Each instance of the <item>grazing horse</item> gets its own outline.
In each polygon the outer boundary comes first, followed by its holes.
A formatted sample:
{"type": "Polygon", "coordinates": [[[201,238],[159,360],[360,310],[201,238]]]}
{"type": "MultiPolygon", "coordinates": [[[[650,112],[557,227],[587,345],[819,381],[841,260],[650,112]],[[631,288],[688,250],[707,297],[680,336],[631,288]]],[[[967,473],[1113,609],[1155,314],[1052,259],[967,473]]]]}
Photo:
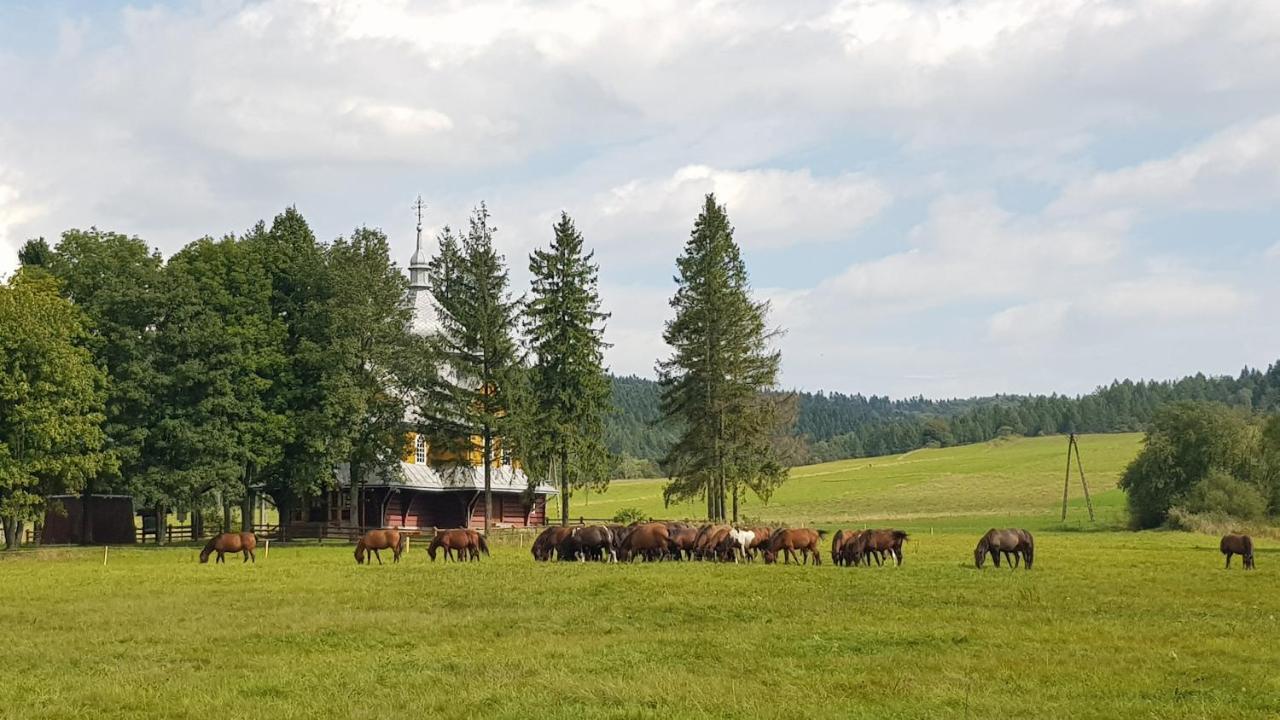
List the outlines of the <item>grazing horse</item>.
{"type": "Polygon", "coordinates": [[[772,534],[768,548],[765,552],[765,563],[775,563],[780,550],[784,553],[784,563],[789,564],[794,558],[798,564],[807,564],[811,554],[815,565],[821,565],[819,546],[820,539],[826,535],[826,531],[803,528],[796,529],[780,528],[772,534]],[[803,557],[803,563],[795,554],[798,550],[803,557]]]}
{"type": "Polygon", "coordinates": [[[752,561],[753,557],[750,552],[752,544],[754,543],[755,537],[754,531],[749,529],[731,529],[729,533],[735,564],[738,560],[739,553],[745,561],[752,561]]]}
{"type": "Polygon", "coordinates": [[[1020,558],[1025,561],[1025,568],[1031,570],[1034,557],[1034,543],[1032,535],[1024,529],[1011,529],[1002,530],[990,529],[980,540],[974,551],[974,559],[976,568],[982,568],[987,556],[990,555],[994,565],[999,568],[1002,553],[1010,568],[1016,568],[1020,558]]]}
{"type": "Polygon", "coordinates": [[[256,536],[250,532],[243,532],[239,533],[222,533],[210,539],[206,544],[200,554],[200,563],[207,563],[211,553],[217,552],[215,563],[225,563],[224,553],[243,553],[243,563],[252,560],[256,565],[256,536]]]}
{"type": "Polygon", "coordinates": [[[549,561],[565,540],[572,532],[571,528],[560,526],[553,526],[545,529],[534,542],[531,550],[533,557],[536,561],[549,561]]]}
{"type": "Polygon", "coordinates": [[[1254,569],[1254,557],[1253,544],[1250,536],[1230,534],[1223,537],[1220,543],[1220,550],[1226,557],[1226,568],[1229,569],[1233,554],[1242,555],[1244,570],[1254,569]]]}
{"type": "Polygon", "coordinates": [[[694,559],[695,545],[698,535],[698,529],[687,526],[673,529],[668,527],[671,551],[676,558],[680,559],[682,555],[686,559],[694,559]]]}
{"type": "Polygon", "coordinates": [[[563,541],[559,551],[560,559],[564,560],[566,556],[584,561],[588,558],[616,562],[617,554],[614,548],[613,533],[607,526],[586,526],[573,528],[570,536],[563,541]]]}
{"type": "Polygon", "coordinates": [[[444,558],[446,562],[455,559],[461,561],[467,558],[478,561],[482,550],[485,555],[489,554],[488,547],[483,535],[474,530],[466,529],[450,529],[446,530],[438,530],[427,549],[428,554],[434,563],[438,549],[444,548],[444,558]]]}
{"type": "Polygon", "coordinates": [[[753,558],[757,552],[763,554],[767,549],[773,532],[773,528],[763,527],[752,528],[754,538],[750,546],[749,550],[753,558]]]}
{"type": "Polygon", "coordinates": [[[631,561],[638,556],[642,556],[648,561],[660,560],[671,550],[671,541],[669,531],[666,525],[662,523],[654,522],[639,525],[630,529],[618,554],[618,559],[625,561],[631,561]]]}
{"type": "Polygon", "coordinates": [[[383,564],[380,557],[380,549],[393,549],[393,561],[398,563],[404,548],[404,542],[407,536],[403,535],[395,529],[368,530],[358,541],[354,553],[355,559],[358,564],[364,564],[366,559],[366,552],[370,550],[378,561],[379,565],[383,564]]]}
{"type": "Polygon", "coordinates": [[[889,554],[899,567],[903,562],[902,544],[908,537],[908,533],[898,530],[880,529],[863,531],[853,542],[852,552],[858,557],[866,557],[868,565],[871,559],[867,556],[874,554],[878,565],[883,565],[885,553],[889,554]]]}
{"type": "Polygon", "coordinates": [[[695,555],[701,559],[721,559],[720,553],[727,537],[732,528],[727,525],[710,525],[700,529],[698,539],[695,545],[695,555]]]}
{"type": "Polygon", "coordinates": [[[861,534],[860,531],[842,529],[838,529],[834,534],[831,547],[831,557],[832,563],[836,565],[856,564],[849,562],[850,554],[846,552],[846,548],[861,534]]]}

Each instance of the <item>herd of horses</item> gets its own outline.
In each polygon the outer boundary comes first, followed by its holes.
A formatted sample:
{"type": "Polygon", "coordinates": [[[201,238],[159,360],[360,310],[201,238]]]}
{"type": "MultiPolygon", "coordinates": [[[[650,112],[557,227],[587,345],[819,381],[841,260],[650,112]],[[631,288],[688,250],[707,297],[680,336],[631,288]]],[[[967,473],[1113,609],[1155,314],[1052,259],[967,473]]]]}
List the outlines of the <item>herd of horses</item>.
{"type": "MultiPolygon", "coordinates": [[[[803,528],[737,527],[718,524],[693,525],[679,521],[665,522],[650,521],[626,525],[612,524],[571,527],[549,527],[540,534],[530,549],[535,561],[566,560],[587,561],[664,561],[695,560],[729,562],[752,562],[758,557],[768,564],[777,562],[820,565],[822,561],[821,543],[828,531],[803,528]]],[[[900,530],[841,530],[834,533],[829,556],[835,565],[883,564],[887,558],[900,565],[903,559],[902,547],[909,534],[900,530]]]]}
{"type": "MultiPolygon", "coordinates": [[[[615,524],[547,527],[535,540],[530,550],[535,561],[596,561],[607,562],[700,560],[726,562],[753,561],[758,557],[770,565],[782,557],[784,564],[822,564],[820,544],[828,531],[803,528],[735,527],[731,525],[649,521],[627,525],[615,524]]],[[[902,564],[907,532],[891,529],[839,530],[831,537],[830,560],[839,566],[902,564]]],[[[988,558],[999,568],[1003,557],[1007,567],[1032,569],[1034,558],[1034,538],[1024,529],[991,529],[981,537],[974,551],[974,565],[981,569],[988,558]]],[[[472,529],[438,529],[425,550],[434,562],[442,549],[444,561],[476,561],[490,552],[484,535],[472,529]]],[[[407,546],[409,535],[396,529],[369,530],[358,539],[353,556],[359,565],[374,559],[381,565],[380,550],[391,550],[394,563],[399,561],[407,546]]],[[[216,563],[225,563],[225,553],[242,553],[244,562],[256,562],[256,536],[251,532],[217,534],[207,542],[199,556],[203,564],[216,552],[216,563]]],[[[1245,569],[1255,569],[1253,541],[1248,535],[1225,535],[1219,544],[1229,570],[1232,556],[1240,554],[1245,569]]]]}

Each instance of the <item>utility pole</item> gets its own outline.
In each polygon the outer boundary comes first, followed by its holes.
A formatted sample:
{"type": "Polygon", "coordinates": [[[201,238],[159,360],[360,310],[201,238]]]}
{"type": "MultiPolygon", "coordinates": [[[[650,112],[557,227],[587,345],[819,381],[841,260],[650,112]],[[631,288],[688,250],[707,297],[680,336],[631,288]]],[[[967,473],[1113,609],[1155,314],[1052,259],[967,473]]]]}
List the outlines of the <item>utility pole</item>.
{"type": "Polygon", "coordinates": [[[1070,433],[1069,438],[1067,457],[1066,475],[1064,481],[1064,488],[1062,510],[1062,521],[1066,521],[1068,504],[1068,493],[1071,476],[1071,467],[1073,451],[1089,515],[1090,522],[1095,522],[1095,515],[1087,482],[1083,469],[1078,444],[1075,433],[1070,433]]]}

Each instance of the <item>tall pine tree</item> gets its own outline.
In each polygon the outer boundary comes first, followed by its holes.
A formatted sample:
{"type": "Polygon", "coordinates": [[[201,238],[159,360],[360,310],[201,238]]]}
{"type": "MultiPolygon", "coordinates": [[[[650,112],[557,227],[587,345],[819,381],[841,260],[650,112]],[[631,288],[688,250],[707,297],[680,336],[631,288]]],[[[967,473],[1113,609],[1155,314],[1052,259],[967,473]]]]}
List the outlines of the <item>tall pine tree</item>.
{"type": "Polygon", "coordinates": [[[523,367],[514,333],[519,313],[519,301],[512,300],[503,256],[492,246],[495,231],[484,203],[471,216],[468,231],[459,244],[450,232],[442,236],[440,252],[432,261],[431,291],[441,326],[434,339],[445,367],[441,385],[432,402],[422,407],[424,430],[433,443],[468,454],[478,448],[483,462],[486,534],[492,523],[492,473],[494,462],[495,441],[510,442],[511,412],[523,367]]]}
{"type": "Polygon", "coordinates": [[[787,472],[778,459],[772,439],[783,415],[774,395],[781,354],[767,347],[773,333],[766,327],[767,303],[751,299],[748,275],[724,207],[709,194],[678,263],[677,290],[671,301],[676,317],[665,326],[664,339],[673,349],[671,357],[658,363],[663,415],[684,429],[662,463],[670,479],[663,493],[668,501],[705,496],[709,519],[722,522],[727,518],[726,495],[731,493],[733,521],[738,521],[739,500],[744,485],[765,499],[774,487],[785,480],[787,472]]]}
{"type": "Polygon", "coordinates": [[[583,238],[568,215],[562,212],[549,250],[535,250],[530,257],[532,292],[526,311],[525,327],[535,359],[530,378],[531,393],[530,434],[533,446],[526,455],[535,463],[529,468],[539,475],[541,470],[553,468],[559,481],[562,507],[561,524],[568,524],[570,489],[590,486],[603,492],[608,482],[608,456],[604,440],[604,422],[611,400],[609,380],[603,367],[603,323],[609,315],[600,311],[598,288],[598,268],[592,261],[594,252],[584,252],[583,238]]]}

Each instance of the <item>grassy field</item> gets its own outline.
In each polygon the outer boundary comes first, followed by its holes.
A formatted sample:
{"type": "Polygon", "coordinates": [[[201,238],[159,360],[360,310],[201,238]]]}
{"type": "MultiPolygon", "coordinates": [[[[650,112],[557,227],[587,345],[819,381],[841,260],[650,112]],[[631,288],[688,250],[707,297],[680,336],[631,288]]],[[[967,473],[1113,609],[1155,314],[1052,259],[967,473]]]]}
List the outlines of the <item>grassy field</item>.
{"type": "MultiPolygon", "coordinates": [[[[742,510],[746,516],[770,522],[824,526],[892,523],[906,527],[988,528],[994,519],[1015,520],[1031,529],[1066,529],[1060,521],[1067,438],[1059,437],[1024,438],[952,448],[917,450],[904,455],[850,460],[796,468],[767,505],[749,496],[742,510]]],[[[1080,435],[1080,451],[1101,528],[1124,525],[1124,495],[1115,485],[1124,468],[1140,449],[1141,434],[1080,435]]],[[[569,516],[608,518],[623,508],[635,508],[655,517],[706,517],[703,501],[679,503],[664,509],[662,495],[663,480],[614,481],[606,493],[575,493],[569,516]]],[[[1067,528],[1089,527],[1082,492],[1074,465],[1067,528]]],[[[558,505],[551,514],[558,518],[558,505]]]]}
{"type": "MultiPolygon", "coordinates": [[[[105,567],[101,549],[51,549],[0,556],[0,628],[4,628],[6,673],[0,683],[0,718],[315,718],[486,717],[509,718],[1241,718],[1280,717],[1280,554],[1262,540],[1255,572],[1223,571],[1216,538],[1182,533],[1078,532],[1073,525],[1053,527],[1062,485],[1038,439],[990,448],[965,448],[862,463],[801,469],[793,486],[758,515],[846,522],[896,516],[912,531],[903,568],[848,568],[681,563],[619,565],[535,564],[521,545],[496,546],[493,558],[474,564],[430,564],[418,543],[400,565],[356,566],[349,545],[276,545],[255,565],[198,565],[194,548],[112,549],[105,567]],[[1035,571],[972,568],[973,528],[1005,524],[1009,517],[1040,520],[1035,571]],[[830,514],[822,516],[823,487],[830,488],[830,514]]],[[[1122,506],[1104,479],[1137,444],[1133,437],[1087,438],[1084,460],[1113,520],[1122,506]]]]}

